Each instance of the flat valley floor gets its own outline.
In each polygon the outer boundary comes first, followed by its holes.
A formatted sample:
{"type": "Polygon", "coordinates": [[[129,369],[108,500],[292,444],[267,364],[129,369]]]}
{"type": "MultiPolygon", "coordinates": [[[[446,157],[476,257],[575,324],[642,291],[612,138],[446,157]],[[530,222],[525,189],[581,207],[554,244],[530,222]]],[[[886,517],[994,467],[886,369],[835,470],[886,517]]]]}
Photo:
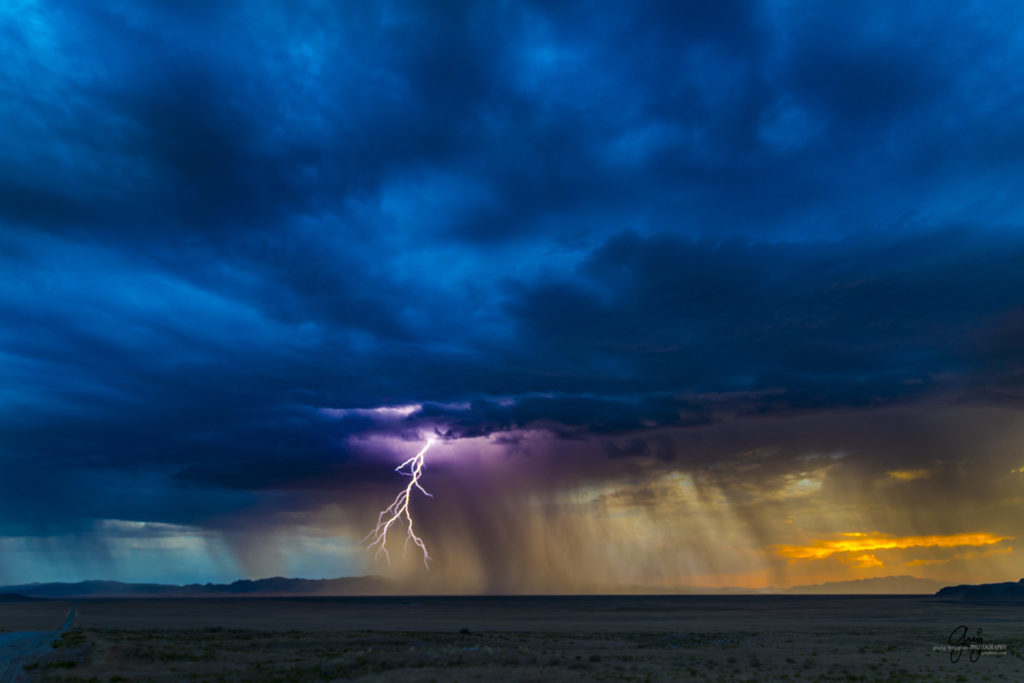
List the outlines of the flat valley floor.
{"type": "MultiPolygon", "coordinates": [[[[42,659],[21,663],[5,680],[94,681],[540,681],[587,680],[670,681],[881,680],[1024,681],[1024,605],[946,601],[927,596],[576,596],[572,597],[405,597],[170,599],[77,600],[73,627],[54,636],[55,648],[42,659]]],[[[58,629],[70,611],[71,602],[0,603],[0,633],[58,629]]]]}

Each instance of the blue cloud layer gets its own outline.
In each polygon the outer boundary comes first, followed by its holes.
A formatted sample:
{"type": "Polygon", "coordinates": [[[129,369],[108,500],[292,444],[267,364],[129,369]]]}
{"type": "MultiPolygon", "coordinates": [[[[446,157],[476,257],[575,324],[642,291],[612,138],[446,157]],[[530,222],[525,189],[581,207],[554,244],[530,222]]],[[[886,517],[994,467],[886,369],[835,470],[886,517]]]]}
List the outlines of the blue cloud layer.
{"type": "MultiPolygon", "coordinates": [[[[260,505],[266,490],[284,491],[288,510],[322,503],[315,491],[344,489],[375,477],[359,435],[437,430],[455,438],[540,426],[564,438],[717,424],[730,419],[926,401],[938,395],[1005,404],[1020,396],[1024,242],[1019,181],[1024,160],[1021,7],[963,3],[938,9],[894,4],[636,3],[616,8],[524,2],[493,4],[335,4],[17,3],[0,11],[0,427],[0,525],[19,533],[85,527],[94,519],[140,519],[197,525],[260,505]],[[333,418],[323,410],[422,404],[403,419],[333,418]],[[108,496],[121,477],[137,478],[139,496],[108,496]],[[33,493],[44,481],[64,492],[44,506],[33,493]]],[[[664,442],[635,451],[673,458],[664,442]]]]}

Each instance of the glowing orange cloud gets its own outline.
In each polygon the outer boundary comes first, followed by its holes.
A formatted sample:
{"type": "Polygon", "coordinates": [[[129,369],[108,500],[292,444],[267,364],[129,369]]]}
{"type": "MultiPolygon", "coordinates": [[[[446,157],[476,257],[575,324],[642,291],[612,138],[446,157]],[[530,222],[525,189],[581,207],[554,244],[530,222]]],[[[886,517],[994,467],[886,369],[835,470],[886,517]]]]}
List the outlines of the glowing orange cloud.
{"type": "Polygon", "coordinates": [[[921,547],[957,548],[956,547],[993,545],[1006,540],[1013,540],[1013,537],[1004,537],[986,533],[975,533],[944,535],[906,536],[900,537],[877,533],[867,533],[854,532],[843,534],[843,538],[832,540],[818,540],[804,546],[790,545],[780,545],[772,546],[776,554],[791,560],[808,559],[824,559],[838,553],[846,553],[850,552],[865,553],[869,551],[921,547]]]}
{"type": "Polygon", "coordinates": [[[884,565],[874,554],[863,554],[853,558],[857,561],[856,568],[863,568],[884,567],[884,565]]]}
{"type": "Polygon", "coordinates": [[[889,477],[899,481],[912,481],[918,479],[928,478],[932,476],[932,472],[925,469],[916,469],[912,470],[896,470],[888,471],[887,474],[889,477]]]}

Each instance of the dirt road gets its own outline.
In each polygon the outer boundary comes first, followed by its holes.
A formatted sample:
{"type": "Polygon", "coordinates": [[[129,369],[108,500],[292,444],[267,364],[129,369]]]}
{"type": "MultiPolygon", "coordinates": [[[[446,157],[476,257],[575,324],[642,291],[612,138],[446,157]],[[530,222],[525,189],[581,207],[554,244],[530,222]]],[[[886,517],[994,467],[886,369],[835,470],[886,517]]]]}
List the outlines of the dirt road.
{"type": "Polygon", "coordinates": [[[51,643],[72,625],[75,615],[75,608],[73,605],[62,627],[56,631],[25,631],[4,633],[0,634],[0,683],[11,683],[30,680],[24,669],[24,665],[47,654],[51,648],[51,643]]]}

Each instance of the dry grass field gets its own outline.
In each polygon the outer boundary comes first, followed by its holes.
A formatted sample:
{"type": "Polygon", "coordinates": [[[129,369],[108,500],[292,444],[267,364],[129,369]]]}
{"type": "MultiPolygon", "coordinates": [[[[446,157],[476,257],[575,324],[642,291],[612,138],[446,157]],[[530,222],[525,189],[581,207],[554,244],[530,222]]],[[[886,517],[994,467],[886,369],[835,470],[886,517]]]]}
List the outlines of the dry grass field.
{"type": "MultiPolygon", "coordinates": [[[[1024,680],[1024,607],[1017,605],[978,605],[939,601],[929,597],[808,597],[780,596],[674,597],[372,598],[78,601],[75,627],[60,638],[51,656],[27,670],[33,680],[261,681],[393,680],[397,681],[732,680],[888,680],[1024,680]],[[995,647],[994,654],[974,657],[967,651],[954,663],[947,648],[950,633],[959,625],[983,629],[984,643],[995,647]]],[[[56,616],[46,627],[57,628],[62,614],[47,604],[0,606],[0,625],[9,628],[56,616]]]]}

